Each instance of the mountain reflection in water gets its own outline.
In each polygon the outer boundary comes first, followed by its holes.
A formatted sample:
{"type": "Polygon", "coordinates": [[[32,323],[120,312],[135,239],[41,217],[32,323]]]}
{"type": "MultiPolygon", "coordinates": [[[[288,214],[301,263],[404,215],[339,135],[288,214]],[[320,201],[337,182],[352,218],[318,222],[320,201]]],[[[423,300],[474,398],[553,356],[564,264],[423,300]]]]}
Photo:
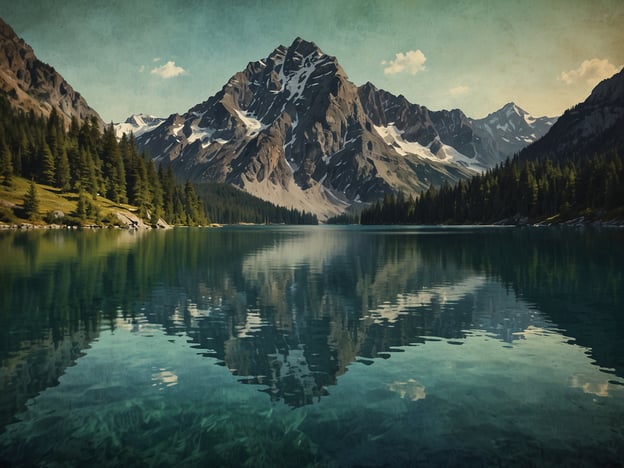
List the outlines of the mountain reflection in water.
{"type": "MultiPolygon", "coordinates": [[[[2,271],[3,357],[11,361],[68,339],[75,344],[56,374],[80,354],[74,348],[84,348],[107,322],[112,328],[117,314],[134,321],[137,330],[145,322],[162,325],[168,334],[186,334],[201,354],[218,359],[245,383],[261,384],[272,398],[297,407],[320,398],[353,361],[387,356],[398,347],[425,342],[426,336],[458,341],[470,330],[480,330],[509,344],[530,327],[571,330],[592,311],[597,322],[577,335],[599,360],[622,376],[622,354],[600,351],[613,348],[620,336],[596,342],[591,338],[615,333],[609,321],[623,322],[613,313],[622,307],[622,260],[609,247],[609,242],[621,242],[621,233],[582,233],[557,230],[456,229],[414,230],[405,229],[275,228],[258,227],[209,231],[188,229],[148,233],[3,233],[0,242],[10,255],[2,271]],[[8,312],[12,310],[22,311],[18,317],[8,312]]],[[[41,380],[42,387],[52,384],[54,376],[41,380]]]]}
{"type": "MultiPolygon", "coordinates": [[[[3,430],[24,411],[28,400],[59,384],[59,378],[74,364],[97,358],[111,340],[121,340],[145,369],[150,388],[161,393],[188,391],[188,375],[165,347],[149,345],[162,342],[161,334],[174,346],[182,344],[210,363],[225,366],[239,383],[252,384],[269,396],[268,401],[299,408],[325,401],[327,409],[343,397],[362,407],[374,401],[389,405],[388,394],[412,403],[440,404],[446,391],[439,383],[467,376],[474,380],[496,378],[509,389],[498,393],[490,387],[488,404],[505,406],[510,393],[528,391],[527,385],[544,372],[567,387],[602,399],[624,393],[624,294],[624,232],[617,230],[515,229],[493,228],[232,227],[221,229],[178,229],[162,232],[133,233],[125,231],[0,233],[0,249],[7,253],[0,268],[0,357],[2,361],[0,416],[3,430]],[[356,388],[357,392],[345,397],[343,392],[356,388]]],[[[99,402],[106,390],[90,383],[86,395],[99,402]]],[[[464,394],[476,401],[482,398],[470,383],[464,394]]],[[[316,444],[332,446],[319,428],[316,444]]],[[[122,382],[111,386],[121,393],[133,390],[122,382]]],[[[516,401],[529,400],[528,393],[518,393],[516,401]]],[[[115,355],[116,365],[124,365],[124,355],[115,355]]],[[[553,384],[544,380],[544,393],[553,384]]]]}

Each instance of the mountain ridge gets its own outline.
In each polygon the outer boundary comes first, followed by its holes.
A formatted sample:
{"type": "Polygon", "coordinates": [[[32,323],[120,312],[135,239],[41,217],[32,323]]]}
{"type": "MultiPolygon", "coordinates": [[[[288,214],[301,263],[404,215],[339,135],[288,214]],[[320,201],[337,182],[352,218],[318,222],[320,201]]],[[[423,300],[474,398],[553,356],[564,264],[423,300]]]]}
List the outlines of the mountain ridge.
{"type": "Polygon", "coordinates": [[[512,224],[516,225],[561,223],[578,226],[587,224],[624,226],[624,165],[622,159],[624,148],[624,69],[597,85],[586,99],[566,111],[544,136],[504,163],[483,174],[456,185],[429,189],[425,196],[416,198],[392,197],[361,213],[360,220],[361,224],[512,224]]]}
{"type": "Polygon", "coordinates": [[[324,53],[315,44],[297,37],[289,47],[279,45],[264,59],[248,63],[244,70],[234,74],[219,92],[181,114],[172,114],[156,128],[137,137],[137,144],[151,153],[157,162],[172,166],[178,176],[196,181],[211,181],[231,184],[276,204],[304,209],[325,217],[377,200],[389,193],[422,191],[433,185],[458,182],[505,159],[483,143],[471,120],[460,109],[432,111],[375,87],[370,83],[358,87],[351,82],[335,57],[324,53]]]}
{"type": "Polygon", "coordinates": [[[495,164],[505,158],[510,157],[518,153],[528,145],[534,142],[547,133],[558,118],[554,117],[534,117],[512,101],[481,119],[471,119],[477,134],[485,144],[490,144],[489,153],[500,157],[489,162],[495,164]],[[493,138],[488,140],[487,135],[493,138]]]}
{"type": "Polygon", "coordinates": [[[0,18],[0,90],[4,92],[13,106],[27,112],[32,111],[45,117],[49,116],[53,109],[63,118],[66,129],[70,124],[73,116],[80,122],[91,118],[95,118],[100,129],[104,129],[104,122],[96,111],[90,107],[84,98],[51,66],[39,60],[36,56],[31,46],[18,36],[10,26],[0,18]]]}
{"type": "MultiPolygon", "coordinates": [[[[297,37],[290,46],[279,45],[266,58],[252,62],[231,77],[219,92],[181,114],[172,114],[166,118],[136,114],[115,127],[116,137],[132,132],[140,149],[148,150],[156,162],[172,167],[179,178],[200,182],[227,183],[275,204],[317,214],[323,219],[351,209],[357,210],[392,193],[418,193],[432,186],[451,184],[492,167],[514,152],[500,143],[502,137],[493,135],[492,129],[467,116],[459,109],[434,111],[383,90],[368,82],[359,87],[352,83],[336,58],[323,52],[316,44],[297,37]]],[[[14,107],[48,116],[54,110],[61,116],[67,129],[73,117],[79,121],[94,118],[102,130],[104,125],[100,117],[72,87],[50,66],[37,59],[32,48],[16,35],[10,26],[0,20],[0,84],[14,107]]],[[[539,122],[513,104],[498,111],[496,131],[539,122]],[[518,125],[505,119],[516,118],[518,125]]],[[[523,136],[514,138],[524,144],[542,132],[529,127],[523,136]]]]}
{"type": "Polygon", "coordinates": [[[569,159],[588,152],[593,153],[603,151],[607,149],[624,149],[624,68],[617,73],[596,85],[588,97],[583,101],[565,111],[544,137],[528,146],[520,153],[520,157],[526,159],[536,159],[546,155],[559,159],[569,159]]]}

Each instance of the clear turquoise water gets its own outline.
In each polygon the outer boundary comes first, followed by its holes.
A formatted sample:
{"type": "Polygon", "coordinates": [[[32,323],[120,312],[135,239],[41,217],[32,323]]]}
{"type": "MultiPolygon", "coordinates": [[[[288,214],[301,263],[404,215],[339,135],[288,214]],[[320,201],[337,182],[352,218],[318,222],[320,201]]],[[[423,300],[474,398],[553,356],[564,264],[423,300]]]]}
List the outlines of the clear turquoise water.
{"type": "Polygon", "coordinates": [[[125,231],[0,233],[0,465],[35,466],[553,466],[621,465],[624,458],[624,230],[491,228],[233,227],[220,229],[178,229],[162,232],[133,233],[125,231]]]}

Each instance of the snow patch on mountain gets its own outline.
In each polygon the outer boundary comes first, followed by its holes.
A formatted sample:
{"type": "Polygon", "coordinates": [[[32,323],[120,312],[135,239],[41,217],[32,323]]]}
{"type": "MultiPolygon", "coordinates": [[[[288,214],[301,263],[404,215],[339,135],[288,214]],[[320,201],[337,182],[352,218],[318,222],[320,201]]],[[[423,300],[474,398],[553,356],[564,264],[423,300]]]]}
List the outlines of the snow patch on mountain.
{"type": "Polygon", "coordinates": [[[177,177],[197,181],[211,181],[229,183],[261,198],[286,207],[293,207],[317,214],[321,220],[342,212],[354,203],[371,203],[392,192],[417,193],[434,184],[453,183],[494,166],[512,154],[503,145],[526,145],[528,139],[537,138],[540,132],[526,124],[532,120],[515,105],[508,106],[484,120],[481,135],[476,132],[477,124],[459,110],[434,112],[368,84],[358,87],[350,82],[335,57],[323,54],[316,45],[297,38],[290,47],[279,46],[264,60],[249,63],[243,71],[235,74],[217,94],[198,104],[182,115],[171,115],[165,124],[137,139],[140,149],[146,149],[159,162],[172,165],[177,177]]]}
{"type": "Polygon", "coordinates": [[[290,72],[286,76],[283,65],[280,69],[278,77],[282,87],[282,91],[286,91],[289,93],[288,98],[295,102],[301,98],[309,79],[316,69],[321,59],[317,53],[313,52],[305,57],[301,58],[301,54],[296,52],[294,62],[302,62],[299,68],[290,72]]]}
{"type": "Polygon", "coordinates": [[[141,114],[135,114],[127,118],[123,123],[113,124],[117,138],[121,138],[125,132],[126,136],[132,133],[136,137],[148,132],[150,132],[162,124],[167,119],[151,115],[141,114]]]}
{"type": "Polygon", "coordinates": [[[386,126],[373,126],[375,130],[383,139],[386,143],[394,148],[396,152],[403,156],[408,154],[412,154],[430,159],[435,159],[435,155],[433,155],[429,149],[416,142],[410,142],[403,139],[402,134],[405,132],[398,130],[393,121],[386,126]]]}
{"type": "Polygon", "coordinates": [[[262,122],[257,119],[255,115],[246,111],[235,109],[236,114],[243,123],[247,130],[247,137],[253,137],[257,136],[260,132],[269,126],[262,124],[262,122]]]}
{"type": "Polygon", "coordinates": [[[507,104],[497,111],[482,119],[471,120],[475,130],[475,134],[484,142],[489,144],[488,152],[499,155],[489,162],[491,166],[502,161],[506,158],[512,156],[520,151],[525,147],[545,135],[557,119],[548,117],[534,117],[513,102],[507,104]]]}
{"type": "Polygon", "coordinates": [[[489,168],[480,162],[475,158],[468,157],[458,151],[454,147],[444,144],[442,144],[436,155],[439,161],[453,163],[460,165],[477,172],[483,172],[489,168]]]}
{"type": "Polygon", "coordinates": [[[212,137],[216,131],[214,128],[208,127],[203,128],[196,125],[191,125],[191,135],[186,139],[190,145],[196,141],[200,141],[202,148],[207,148],[212,142],[212,137]]]}
{"type": "Polygon", "coordinates": [[[386,126],[373,126],[375,130],[383,139],[388,144],[394,148],[396,152],[403,156],[409,155],[413,155],[433,161],[447,163],[457,164],[472,170],[479,172],[484,172],[487,168],[474,159],[464,155],[451,146],[441,143],[437,136],[428,146],[424,146],[417,142],[408,141],[403,138],[403,131],[398,130],[392,121],[386,126]],[[431,149],[435,145],[439,147],[435,155],[431,149]]]}

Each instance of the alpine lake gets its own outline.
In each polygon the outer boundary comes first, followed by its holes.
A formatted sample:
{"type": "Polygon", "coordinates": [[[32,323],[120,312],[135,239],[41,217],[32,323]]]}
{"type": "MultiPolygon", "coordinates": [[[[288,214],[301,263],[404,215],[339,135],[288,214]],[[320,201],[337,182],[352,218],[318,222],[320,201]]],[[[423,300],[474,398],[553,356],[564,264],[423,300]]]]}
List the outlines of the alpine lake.
{"type": "Polygon", "coordinates": [[[338,227],[240,226],[215,229],[189,228],[142,232],[119,230],[0,232],[0,466],[556,466],[621,466],[624,462],[624,229],[553,227],[338,227]]]}

